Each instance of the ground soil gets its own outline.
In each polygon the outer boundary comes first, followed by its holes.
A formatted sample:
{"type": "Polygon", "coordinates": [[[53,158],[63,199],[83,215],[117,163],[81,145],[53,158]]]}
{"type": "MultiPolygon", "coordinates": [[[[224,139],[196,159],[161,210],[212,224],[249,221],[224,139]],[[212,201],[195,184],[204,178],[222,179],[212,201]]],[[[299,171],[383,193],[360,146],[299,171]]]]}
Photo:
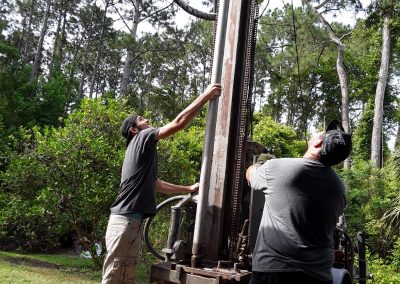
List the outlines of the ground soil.
{"type": "Polygon", "coordinates": [[[0,256],[0,260],[1,259],[16,265],[27,265],[35,267],[46,268],[55,269],[59,269],[63,266],[60,265],[47,263],[48,262],[43,262],[41,261],[28,258],[20,257],[13,257],[9,256],[5,257],[4,256],[0,256]]]}
{"type": "MultiPolygon", "coordinates": [[[[27,265],[35,267],[54,269],[60,269],[64,267],[62,265],[54,264],[26,257],[17,257],[0,255],[0,259],[11,263],[17,265],[27,265]]],[[[78,256],[73,249],[59,249],[47,253],[52,254],[66,255],[66,256],[79,258],[79,254],[78,256]]]]}

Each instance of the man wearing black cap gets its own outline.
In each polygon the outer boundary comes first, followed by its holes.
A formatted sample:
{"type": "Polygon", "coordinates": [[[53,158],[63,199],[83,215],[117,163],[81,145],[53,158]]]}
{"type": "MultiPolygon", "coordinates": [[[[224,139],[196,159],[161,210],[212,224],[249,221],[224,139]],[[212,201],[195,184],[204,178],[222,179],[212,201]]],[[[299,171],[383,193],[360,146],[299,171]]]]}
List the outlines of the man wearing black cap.
{"type": "Polygon", "coordinates": [[[121,132],[126,140],[126,146],[120,186],[117,197],[111,208],[111,214],[107,228],[106,237],[106,244],[107,254],[104,261],[102,283],[135,283],[136,277],[136,269],[141,242],[141,219],[153,216],[156,212],[156,191],[168,193],[190,193],[198,190],[198,183],[188,186],[175,185],[161,180],[157,177],[157,152],[156,147],[158,140],[166,138],[183,129],[198,113],[205,103],[219,96],[221,92],[221,86],[217,84],[208,87],[205,92],[194,101],[171,122],[159,128],[154,128],[149,124],[149,120],[137,115],[130,115],[122,122],[121,132]]]}
{"type": "Polygon", "coordinates": [[[289,158],[273,159],[253,165],[247,170],[246,177],[251,187],[255,190],[262,190],[265,195],[265,204],[252,259],[252,284],[279,284],[298,283],[327,284],[332,282],[331,270],[334,256],[333,247],[333,234],[336,224],[345,206],[345,187],[343,182],[331,167],[346,159],[350,153],[352,148],[351,135],[345,132],[339,122],[335,120],[330,123],[325,132],[317,134],[309,141],[307,150],[303,158],[289,158]]]}

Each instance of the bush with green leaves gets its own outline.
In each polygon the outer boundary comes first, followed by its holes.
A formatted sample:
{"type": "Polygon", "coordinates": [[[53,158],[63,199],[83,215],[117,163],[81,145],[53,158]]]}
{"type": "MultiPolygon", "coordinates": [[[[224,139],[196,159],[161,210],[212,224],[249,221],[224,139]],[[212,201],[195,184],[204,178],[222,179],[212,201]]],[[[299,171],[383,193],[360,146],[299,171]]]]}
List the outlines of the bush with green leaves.
{"type": "Polygon", "coordinates": [[[5,249],[28,249],[31,251],[46,251],[58,246],[58,236],[64,234],[63,228],[66,225],[57,221],[54,215],[45,207],[45,203],[38,198],[38,194],[47,186],[45,181],[46,171],[45,166],[38,160],[35,152],[32,148],[28,147],[22,155],[14,155],[11,159],[12,162],[7,171],[3,172],[1,176],[1,186],[3,190],[0,199],[1,206],[0,223],[0,246],[5,249]]]}
{"type": "MultiPolygon", "coordinates": [[[[77,239],[87,240],[85,249],[94,249],[94,243],[104,240],[110,205],[114,202],[119,187],[121,167],[126,143],[119,130],[122,121],[129,113],[119,100],[83,100],[79,109],[73,111],[64,122],[65,127],[40,129],[35,127],[32,132],[22,133],[24,143],[16,139],[15,143],[22,143],[23,153],[15,153],[6,171],[1,174],[1,186],[4,191],[0,201],[3,205],[0,210],[0,243],[13,242],[23,249],[31,249],[29,241],[35,238],[37,249],[44,250],[59,246],[59,238],[73,231],[77,239]]],[[[201,117],[190,127],[159,143],[159,174],[162,179],[179,184],[191,184],[199,180],[205,117],[201,117]]],[[[100,266],[102,260],[92,251],[93,260],[100,266]]],[[[166,197],[161,196],[160,200],[166,197]]]]}
{"type": "Polygon", "coordinates": [[[372,280],[370,280],[366,283],[370,282],[376,284],[395,284],[400,283],[400,271],[399,267],[394,264],[390,263],[379,257],[375,256],[367,256],[367,265],[368,273],[372,276],[372,280]]]}
{"type": "Polygon", "coordinates": [[[393,247],[393,249],[391,253],[392,257],[392,264],[399,269],[400,269],[400,237],[398,237],[393,247]]]}
{"type": "Polygon", "coordinates": [[[203,148],[204,132],[204,126],[194,125],[186,129],[177,133],[173,136],[159,142],[158,146],[159,162],[159,174],[160,178],[169,182],[186,185],[192,184],[198,181],[200,176],[201,162],[203,148]]]}
{"type": "Polygon", "coordinates": [[[399,193],[399,184],[395,175],[392,167],[388,166],[382,169],[375,168],[368,162],[359,160],[353,164],[351,169],[342,172],[342,174],[347,186],[347,205],[345,209],[345,213],[348,229],[351,235],[355,235],[357,231],[362,231],[366,233],[368,241],[368,245],[372,254],[376,254],[385,259],[389,260],[394,243],[398,236],[398,232],[393,232],[388,225],[382,218],[393,206],[399,193]]]}
{"type": "Polygon", "coordinates": [[[87,249],[93,248],[95,243],[103,239],[110,206],[115,198],[120,183],[120,171],[124,149],[123,139],[119,132],[120,123],[129,113],[117,102],[113,100],[104,101],[100,100],[84,100],[79,109],[71,113],[65,121],[65,127],[59,128],[34,129],[30,147],[23,153],[15,156],[6,170],[1,176],[1,186],[11,201],[6,207],[2,207],[3,218],[0,229],[2,237],[25,239],[18,232],[25,232],[26,240],[19,243],[22,248],[29,249],[26,239],[49,238],[39,246],[57,245],[56,237],[73,230],[77,239],[89,240],[83,244],[87,249]],[[8,226],[13,221],[12,231],[8,226]],[[55,228],[61,224],[61,230],[55,228]],[[49,234],[42,233],[46,231],[53,232],[49,234]]]}
{"type": "Polygon", "coordinates": [[[275,122],[268,116],[264,115],[260,113],[256,113],[254,118],[253,139],[254,141],[259,143],[266,147],[274,149],[274,155],[277,157],[300,157],[304,154],[307,147],[306,141],[302,141],[298,140],[295,131],[289,127],[283,125],[275,122]]]}
{"type": "MultiPolygon", "coordinates": [[[[111,99],[83,100],[79,108],[71,113],[64,123],[65,127],[34,128],[28,131],[20,131],[19,136],[23,140],[15,139],[14,142],[20,151],[8,155],[9,164],[0,175],[0,246],[7,248],[5,244],[13,244],[12,249],[39,250],[47,250],[60,246],[60,238],[74,232],[77,239],[87,240],[85,244],[87,249],[92,248],[93,259],[97,265],[101,266],[101,260],[94,252],[94,243],[103,240],[108,218],[110,205],[114,202],[119,187],[121,166],[124,154],[125,142],[119,131],[120,124],[129,113],[121,102],[111,99]]],[[[348,228],[352,235],[361,230],[367,233],[371,253],[384,257],[389,261],[398,262],[398,245],[394,244],[398,237],[398,232],[391,235],[385,222],[381,219],[384,214],[394,208],[399,186],[398,175],[398,159],[393,159],[393,166],[387,165],[381,170],[375,169],[367,162],[355,161],[351,169],[340,172],[348,186],[348,204],[346,210],[348,228]]],[[[158,144],[159,164],[159,176],[166,181],[179,184],[191,184],[199,180],[203,146],[205,118],[202,114],[191,126],[158,144]]],[[[254,126],[254,140],[266,146],[275,148],[275,155],[279,157],[291,156],[296,157],[301,156],[306,148],[306,143],[297,139],[294,130],[276,123],[266,116],[256,115],[254,126]]],[[[165,199],[161,195],[158,200],[165,199]]]]}

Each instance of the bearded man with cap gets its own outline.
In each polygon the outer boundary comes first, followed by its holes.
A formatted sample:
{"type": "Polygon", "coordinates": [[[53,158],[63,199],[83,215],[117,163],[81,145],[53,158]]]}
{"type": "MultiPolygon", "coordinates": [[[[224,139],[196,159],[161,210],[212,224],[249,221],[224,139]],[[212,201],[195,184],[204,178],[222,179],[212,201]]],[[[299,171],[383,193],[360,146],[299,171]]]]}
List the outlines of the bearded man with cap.
{"type": "Polygon", "coordinates": [[[342,213],[346,203],[344,183],[331,167],[346,159],[350,154],[352,146],[351,135],[345,132],[339,122],[335,120],[330,123],[325,132],[319,133],[308,142],[308,148],[303,158],[287,158],[273,159],[250,166],[246,173],[246,178],[253,190],[263,190],[265,197],[263,213],[252,258],[252,275],[251,284],[287,284],[291,283],[306,284],[325,284],[332,283],[331,270],[334,258],[333,241],[333,234],[339,217],[342,213]]]}
{"type": "Polygon", "coordinates": [[[117,197],[111,208],[111,213],[106,232],[106,246],[107,252],[104,262],[102,283],[136,283],[136,271],[141,243],[141,223],[143,219],[152,216],[156,213],[156,192],[175,193],[189,193],[198,191],[198,183],[188,186],[176,185],[160,180],[157,176],[157,143],[160,139],[164,139],[183,129],[198,113],[205,103],[218,97],[221,92],[221,86],[217,84],[210,86],[171,122],[159,128],[154,128],[149,124],[149,120],[137,115],[130,115],[122,122],[121,132],[126,141],[125,155],[122,169],[121,182],[117,197]]]}

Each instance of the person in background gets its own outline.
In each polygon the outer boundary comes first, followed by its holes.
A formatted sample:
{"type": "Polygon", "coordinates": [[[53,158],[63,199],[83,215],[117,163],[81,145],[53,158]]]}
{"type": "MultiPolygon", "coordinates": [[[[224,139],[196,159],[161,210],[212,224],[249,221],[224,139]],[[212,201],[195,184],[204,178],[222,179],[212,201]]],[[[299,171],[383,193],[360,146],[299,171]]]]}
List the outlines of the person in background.
{"type": "Polygon", "coordinates": [[[338,121],[334,120],[328,126],[325,132],[319,133],[310,139],[307,150],[303,158],[279,158],[257,163],[249,167],[246,173],[246,178],[253,190],[262,190],[265,195],[265,202],[261,221],[252,259],[252,273],[251,284],[325,284],[332,283],[331,270],[334,258],[333,243],[333,234],[339,217],[342,213],[346,203],[344,183],[331,167],[346,159],[349,155],[352,148],[351,135],[345,132],[338,121]]]}
{"type": "Polygon", "coordinates": [[[206,103],[220,95],[222,87],[218,84],[210,86],[171,122],[159,128],[154,128],[149,124],[149,120],[136,114],[128,116],[123,122],[120,130],[126,141],[126,146],[120,186],[115,202],[111,205],[111,212],[106,233],[106,255],[103,266],[102,283],[136,283],[136,271],[141,243],[141,223],[143,219],[152,216],[156,213],[156,192],[175,193],[189,193],[198,191],[198,183],[188,186],[176,185],[160,180],[157,176],[157,142],[170,136],[181,130],[188,125],[206,103]]]}

